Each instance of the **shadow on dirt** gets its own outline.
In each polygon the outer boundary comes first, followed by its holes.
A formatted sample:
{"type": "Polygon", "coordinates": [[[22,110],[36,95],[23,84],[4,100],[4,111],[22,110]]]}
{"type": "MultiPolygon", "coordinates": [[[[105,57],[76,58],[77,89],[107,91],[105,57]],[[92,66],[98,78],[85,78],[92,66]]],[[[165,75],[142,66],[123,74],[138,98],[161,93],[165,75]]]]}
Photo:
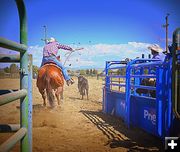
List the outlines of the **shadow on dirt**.
{"type": "Polygon", "coordinates": [[[88,99],[84,98],[86,99],[82,99],[78,97],[70,97],[68,98],[74,101],[78,100],[82,101],[93,102],[93,103],[102,104],[102,101],[98,100],[100,101],[96,100],[88,99]]]}
{"type": "Polygon", "coordinates": [[[69,97],[69,99],[74,100],[83,100],[81,98],[75,97],[69,97]]]}
{"type": "Polygon", "coordinates": [[[120,119],[116,117],[108,115],[105,114],[100,111],[93,111],[81,110],[80,112],[86,117],[94,124],[96,125],[98,129],[102,131],[104,135],[108,138],[108,142],[104,145],[108,145],[112,148],[122,147],[130,149],[128,150],[130,151],[144,151],[163,151],[163,144],[160,139],[154,136],[148,134],[140,129],[132,127],[128,129],[124,122],[120,119]]]}

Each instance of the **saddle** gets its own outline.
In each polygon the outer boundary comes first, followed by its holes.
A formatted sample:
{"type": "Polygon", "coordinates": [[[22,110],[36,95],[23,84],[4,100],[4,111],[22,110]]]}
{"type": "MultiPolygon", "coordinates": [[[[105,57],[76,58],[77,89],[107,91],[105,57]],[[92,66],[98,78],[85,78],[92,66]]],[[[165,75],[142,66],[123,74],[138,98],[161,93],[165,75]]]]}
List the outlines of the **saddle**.
{"type": "MultiPolygon", "coordinates": [[[[50,61],[45,62],[42,66],[41,68],[47,65],[53,65],[61,70],[62,69],[58,66],[57,65],[53,60],[48,60],[50,61]]],[[[56,57],[60,62],[60,55],[56,57]]]]}
{"type": "Polygon", "coordinates": [[[54,61],[49,61],[45,62],[42,66],[41,68],[40,66],[40,69],[46,66],[51,65],[56,67],[61,70],[62,69],[58,66],[57,65],[54,61]]]}

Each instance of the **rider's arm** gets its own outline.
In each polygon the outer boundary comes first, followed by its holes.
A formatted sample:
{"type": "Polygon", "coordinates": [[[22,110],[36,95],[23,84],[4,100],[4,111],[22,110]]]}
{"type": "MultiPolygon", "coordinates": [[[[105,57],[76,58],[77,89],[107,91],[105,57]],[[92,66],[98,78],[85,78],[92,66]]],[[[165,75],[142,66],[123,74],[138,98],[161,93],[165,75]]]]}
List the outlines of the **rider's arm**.
{"type": "Polygon", "coordinates": [[[59,43],[58,44],[58,49],[62,49],[71,51],[74,50],[70,47],[65,45],[63,45],[59,43]]]}

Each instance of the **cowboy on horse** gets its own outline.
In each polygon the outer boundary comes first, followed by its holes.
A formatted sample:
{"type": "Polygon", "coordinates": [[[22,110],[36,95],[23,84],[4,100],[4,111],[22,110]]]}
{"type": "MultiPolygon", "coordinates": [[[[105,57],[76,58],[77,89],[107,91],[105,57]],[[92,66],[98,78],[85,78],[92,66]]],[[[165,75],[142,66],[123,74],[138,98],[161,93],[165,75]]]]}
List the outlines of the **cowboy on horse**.
{"type": "Polygon", "coordinates": [[[54,63],[62,70],[63,76],[66,81],[67,85],[69,86],[69,85],[74,83],[74,81],[68,74],[67,70],[60,61],[57,57],[58,50],[61,49],[72,51],[74,50],[71,47],[63,45],[57,42],[55,38],[51,37],[47,42],[48,43],[44,46],[43,51],[43,57],[41,65],[41,67],[45,64],[49,62],[53,62],[54,63]]]}

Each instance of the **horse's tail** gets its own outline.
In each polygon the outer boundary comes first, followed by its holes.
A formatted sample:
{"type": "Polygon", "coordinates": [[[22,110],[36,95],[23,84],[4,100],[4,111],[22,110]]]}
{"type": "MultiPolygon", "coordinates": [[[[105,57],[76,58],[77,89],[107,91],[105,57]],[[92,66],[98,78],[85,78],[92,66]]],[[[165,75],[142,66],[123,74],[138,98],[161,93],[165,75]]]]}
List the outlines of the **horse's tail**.
{"type": "Polygon", "coordinates": [[[50,106],[54,106],[54,103],[55,97],[53,93],[53,90],[51,84],[51,80],[49,76],[48,77],[46,72],[45,83],[46,81],[46,90],[47,96],[50,106]]]}

